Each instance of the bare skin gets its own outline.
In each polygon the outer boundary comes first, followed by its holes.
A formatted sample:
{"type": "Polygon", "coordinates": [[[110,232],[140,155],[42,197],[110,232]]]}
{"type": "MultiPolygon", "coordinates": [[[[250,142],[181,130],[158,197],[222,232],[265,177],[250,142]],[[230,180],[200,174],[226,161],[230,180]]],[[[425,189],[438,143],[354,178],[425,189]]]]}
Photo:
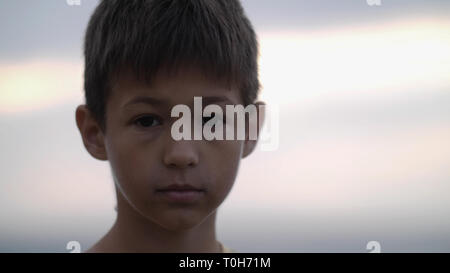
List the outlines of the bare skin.
{"type": "Polygon", "coordinates": [[[106,105],[106,130],[103,132],[84,104],[76,109],[76,119],[85,147],[94,158],[109,161],[116,189],[118,213],[115,223],[106,235],[86,252],[222,252],[222,245],[216,240],[215,225],[217,210],[232,188],[238,171],[240,160],[254,151],[256,140],[210,141],[202,140],[198,141],[190,140],[175,141],[171,136],[171,126],[176,119],[169,116],[173,106],[179,104],[189,105],[192,110],[193,96],[201,96],[211,103],[224,107],[228,104],[242,104],[240,92],[219,82],[205,78],[199,71],[193,68],[181,69],[175,76],[159,72],[150,86],[136,80],[131,73],[124,73],[116,80],[106,105]],[[188,202],[171,201],[161,194],[160,189],[172,184],[183,185],[189,184],[199,189],[199,197],[188,202]],[[140,97],[150,97],[150,100],[135,100],[140,97]]]}
{"type": "Polygon", "coordinates": [[[154,253],[158,252],[169,253],[181,252],[182,253],[202,252],[211,253],[218,253],[222,252],[222,245],[216,240],[215,227],[215,221],[216,211],[207,217],[201,224],[184,232],[177,232],[169,231],[152,222],[147,220],[136,214],[135,210],[130,207],[125,200],[119,197],[118,201],[122,204],[118,206],[118,216],[114,225],[104,237],[92,247],[86,251],[87,253],[124,252],[139,252],[154,253]]]}

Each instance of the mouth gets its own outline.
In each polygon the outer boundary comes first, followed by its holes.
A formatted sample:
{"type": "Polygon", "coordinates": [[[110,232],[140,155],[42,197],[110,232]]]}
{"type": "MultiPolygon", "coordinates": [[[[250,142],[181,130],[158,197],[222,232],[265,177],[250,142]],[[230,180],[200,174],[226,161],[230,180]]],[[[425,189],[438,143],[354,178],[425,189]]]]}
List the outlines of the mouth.
{"type": "Polygon", "coordinates": [[[157,189],[157,191],[204,191],[202,188],[193,186],[189,184],[171,184],[171,185],[157,189]]]}
{"type": "Polygon", "coordinates": [[[205,195],[206,190],[204,189],[187,184],[173,184],[166,187],[160,188],[155,192],[165,199],[171,202],[182,203],[192,203],[197,201],[205,195]]]}

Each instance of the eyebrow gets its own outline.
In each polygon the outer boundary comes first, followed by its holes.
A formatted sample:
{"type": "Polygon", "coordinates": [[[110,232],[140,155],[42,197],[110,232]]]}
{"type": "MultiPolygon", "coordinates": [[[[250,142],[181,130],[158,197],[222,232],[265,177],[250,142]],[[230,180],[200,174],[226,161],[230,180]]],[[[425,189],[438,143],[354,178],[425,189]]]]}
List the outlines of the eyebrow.
{"type": "Polygon", "coordinates": [[[224,96],[211,96],[209,97],[202,97],[202,101],[204,105],[207,105],[220,102],[225,102],[227,104],[235,104],[228,98],[224,96]]]}
{"type": "Polygon", "coordinates": [[[138,96],[125,103],[123,107],[125,108],[128,106],[135,104],[139,104],[139,103],[152,105],[157,106],[162,105],[166,105],[167,103],[166,101],[158,99],[152,97],[144,96],[138,96]]]}
{"type": "MultiPolygon", "coordinates": [[[[156,106],[164,105],[168,105],[167,101],[151,97],[145,96],[138,96],[125,103],[123,107],[125,108],[128,106],[135,104],[139,104],[139,103],[151,105],[156,106]]],[[[228,98],[224,96],[210,96],[208,97],[202,97],[202,101],[203,105],[208,105],[221,102],[225,102],[227,104],[235,104],[228,98]]]]}

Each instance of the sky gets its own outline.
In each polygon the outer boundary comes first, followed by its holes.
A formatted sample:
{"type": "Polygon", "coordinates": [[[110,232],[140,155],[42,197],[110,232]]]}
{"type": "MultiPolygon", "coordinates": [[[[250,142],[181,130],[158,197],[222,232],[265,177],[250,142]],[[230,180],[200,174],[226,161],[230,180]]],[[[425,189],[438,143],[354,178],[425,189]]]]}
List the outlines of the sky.
{"type": "MultiPolygon", "coordinates": [[[[379,241],[382,252],[450,252],[450,111],[450,1],[386,0],[379,6],[369,6],[365,0],[329,0],[291,1],[247,0],[242,3],[258,34],[260,47],[260,78],[263,86],[260,98],[280,113],[271,120],[278,123],[278,148],[272,151],[258,150],[242,162],[235,186],[219,211],[217,236],[226,245],[241,252],[368,252],[366,246],[369,241],[379,241]]],[[[114,220],[114,191],[108,164],[94,159],[85,151],[75,124],[74,113],[76,106],[83,102],[82,76],[83,66],[82,46],[85,26],[98,1],[81,0],[80,6],[69,6],[65,0],[0,0],[0,118],[0,252],[64,252],[67,241],[78,240],[85,250],[106,232],[114,220]]]]}

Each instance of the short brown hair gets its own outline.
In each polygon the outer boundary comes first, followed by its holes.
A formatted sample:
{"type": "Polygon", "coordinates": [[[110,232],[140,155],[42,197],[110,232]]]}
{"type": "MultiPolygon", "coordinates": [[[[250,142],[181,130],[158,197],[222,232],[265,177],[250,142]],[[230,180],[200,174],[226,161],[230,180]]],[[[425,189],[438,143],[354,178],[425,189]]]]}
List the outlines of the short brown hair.
{"type": "Polygon", "coordinates": [[[240,91],[245,105],[256,101],[259,86],[257,58],[258,54],[258,46],[256,34],[241,5],[238,0],[102,0],[90,18],[85,37],[84,46],[85,67],[84,76],[84,84],[86,103],[88,108],[104,130],[106,130],[105,117],[107,99],[112,80],[115,74],[125,67],[129,67],[139,80],[151,81],[152,77],[162,68],[168,68],[171,72],[183,64],[196,64],[207,76],[223,79],[230,83],[236,84],[240,91]]]}

